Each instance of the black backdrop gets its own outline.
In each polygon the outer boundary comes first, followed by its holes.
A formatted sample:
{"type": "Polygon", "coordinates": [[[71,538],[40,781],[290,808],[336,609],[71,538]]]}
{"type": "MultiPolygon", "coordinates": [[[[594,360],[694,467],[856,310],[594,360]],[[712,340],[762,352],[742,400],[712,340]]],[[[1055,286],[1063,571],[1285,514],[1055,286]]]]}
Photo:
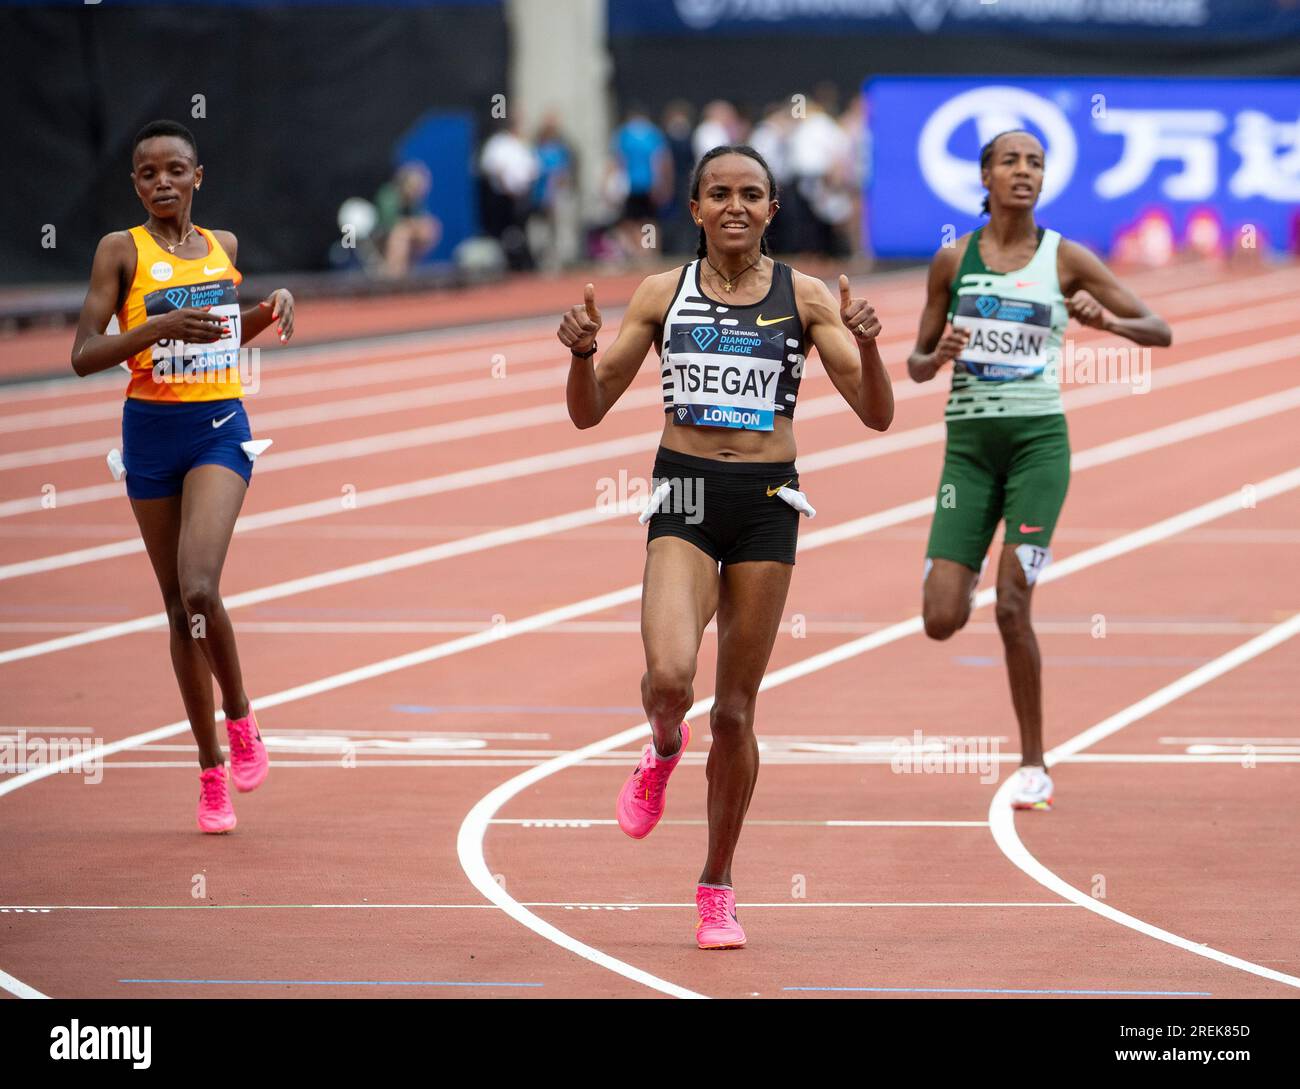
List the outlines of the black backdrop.
{"type": "Polygon", "coordinates": [[[194,212],[200,224],[232,230],[240,237],[240,266],[246,271],[319,268],[337,235],[336,208],[349,195],[371,196],[391,171],[391,146],[412,123],[430,109],[469,108],[480,122],[488,117],[492,95],[505,92],[508,43],[503,9],[498,6],[368,9],[362,7],[265,9],[130,7],[104,5],[67,8],[0,8],[0,87],[4,148],[0,161],[0,280],[10,283],[85,279],[97,240],[105,233],[140,222],[143,213],[129,181],[131,138],[143,123],[159,117],[175,118],[195,132],[207,178],[194,212]],[[191,117],[191,98],[198,93],[206,97],[206,119],[191,117]],[[41,248],[43,225],[57,228],[55,249],[41,248]]]}
{"type": "Polygon", "coordinates": [[[668,101],[683,97],[698,105],[719,97],[754,111],[798,92],[809,96],[823,80],[836,84],[844,102],[872,75],[1044,75],[1257,76],[1300,75],[1300,40],[1191,42],[1132,37],[1114,40],[1080,38],[1066,42],[1018,33],[975,35],[947,33],[928,36],[862,33],[832,35],[677,35],[616,37],[611,43],[618,100],[638,100],[656,116],[668,101]]]}

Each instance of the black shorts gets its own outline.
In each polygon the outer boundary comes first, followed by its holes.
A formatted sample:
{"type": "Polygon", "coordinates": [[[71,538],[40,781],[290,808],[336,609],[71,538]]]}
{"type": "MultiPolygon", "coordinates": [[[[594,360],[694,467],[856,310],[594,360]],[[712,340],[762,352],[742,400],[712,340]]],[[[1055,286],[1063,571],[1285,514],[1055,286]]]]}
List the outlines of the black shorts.
{"type": "Polygon", "coordinates": [[[800,485],[794,463],[726,461],[695,457],[659,447],[653,471],[653,488],[658,488],[665,480],[673,482],[671,491],[649,521],[648,541],[663,536],[679,537],[695,545],[722,565],[751,561],[773,561],[794,565],[800,514],[775,493],[785,484],[797,490],[800,485]]]}

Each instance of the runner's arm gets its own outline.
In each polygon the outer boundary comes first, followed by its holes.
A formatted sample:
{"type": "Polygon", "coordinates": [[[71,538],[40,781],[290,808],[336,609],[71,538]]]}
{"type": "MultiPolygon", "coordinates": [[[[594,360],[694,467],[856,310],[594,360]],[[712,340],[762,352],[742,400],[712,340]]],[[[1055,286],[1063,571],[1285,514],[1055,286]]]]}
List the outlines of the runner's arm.
{"type": "Polygon", "coordinates": [[[1109,268],[1094,254],[1084,246],[1062,239],[1060,250],[1063,292],[1068,289],[1066,307],[1071,316],[1085,325],[1120,335],[1140,345],[1168,347],[1173,340],[1168,323],[1148,308],[1138,296],[1119,282],[1109,268]]]}
{"type": "Polygon", "coordinates": [[[943,247],[936,252],[931,262],[927,283],[927,298],[920,320],[916,345],[907,360],[909,376],[918,383],[930,381],[944,364],[957,357],[969,336],[968,330],[953,328],[945,334],[952,282],[961,256],[957,247],[943,247]]]}
{"type": "Polygon", "coordinates": [[[880,325],[869,305],[854,299],[854,323],[863,323],[870,333],[867,337],[851,334],[842,319],[844,297],[838,300],[825,283],[814,277],[796,273],[796,302],[808,333],[834,386],[867,427],[881,431],[887,430],[893,418],[894,408],[892,385],[879,354],[876,341],[880,325]]]}
{"type": "MultiPolygon", "coordinates": [[[[597,425],[631,384],[659,332],[667,302],[665,284],[670,288],[676,282],[677,272],[649,276],[638,286],[625,312],[615,342],[598,357],[582,358],[572,357],[566,392],[567,405],[572,422],[581,430],[597,425]]],[[[575,306],[565,315],[557,336],[574,351],[586,351],[595,340],[601,325],[593,288],[582,305],[575,306]]]]}
{"type": "Polygon", "coordinates": [[[71,364],[76,374],[85,376],[109,369],[155,343],[159,338],[159,331],[147,322],[126,332],[114,335],[104,332],[118,304],[127,258],[134,255],[134,247],[127,232],[114,232],[101,239],[94,256],[89,287],[80,315],[71,354],[71,364]]]}

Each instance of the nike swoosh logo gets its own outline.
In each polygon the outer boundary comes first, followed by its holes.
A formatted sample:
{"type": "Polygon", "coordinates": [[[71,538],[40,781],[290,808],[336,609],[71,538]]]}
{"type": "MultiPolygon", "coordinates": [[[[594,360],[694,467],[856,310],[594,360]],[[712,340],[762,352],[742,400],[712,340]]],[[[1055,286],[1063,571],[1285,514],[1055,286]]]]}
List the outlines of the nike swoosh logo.
{"type": "Polygon", "coordinates": [[[227,270],[228,266],[220,266],[210,270],[205,264],[202,271],[206,275],[214,275],[227,270]]]}
{"type": "Polygon", "coordinates": [[[1029,526],[1022,522],[1020,526],[1019,532],[1023,534],[1031,534],[1041,532],[1043,528],[1042,526],[1029,526]]]}
{"type": "Polygon", "coordinates": [[[793,314],[771,319],[764,319],[760,313],[755,323],[760,327],[778,323],[793,318],[793,314]]]}
{"type": "Polygon", "coordinates": [[[1017,280],[1015,284],[1016,288],[1022,288],[1031,286],[1035,286],[1040,282],[1034,281],[1023,281],[1017,280]]]}
{"type": "Polygon", "coordinates": [[[233,411],[219,420],[214,419],[211,422],[213,429],[220,427],[237,413],[233,411]]]}
{"type": "Polygon", "coordinates": [[[774,488],[769,486],[766,488],[767,496],[770,497],[775,496],[780,490],[788,485],[791,482],[788,480],[787,482],[774,488]]]}

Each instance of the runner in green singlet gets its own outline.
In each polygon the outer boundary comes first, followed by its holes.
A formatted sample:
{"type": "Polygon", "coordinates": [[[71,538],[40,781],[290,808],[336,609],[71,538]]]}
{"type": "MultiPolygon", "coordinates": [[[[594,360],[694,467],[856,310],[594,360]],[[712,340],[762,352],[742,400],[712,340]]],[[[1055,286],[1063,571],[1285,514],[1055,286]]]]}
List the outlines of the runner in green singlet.
{"type": "Polygon", "coordinates": [[[1023,757],[1012,802],[1017,808],[1051,809],[1054,788],[1043,762],[1040,656],[1030,617],[1031,587],[1050,558],[1050,540],[1067,490],[1071,454],[1058,382],[1067,319],[1127,338],[1139,345],[1169,346],[1170,326],[1120,283],[1094,253],[1035,224],[1034,212],[1044,176],[1045,150],[1031,133],[1013,130],[994,137],[981,149],[980,166],[989,223],[937,251],[930,265],[927,300],[908,370],[915,382],[930,381],[947,362],[955,364],[946,412],[946,453],[927,552],[923,607],[925,631],[931,638],[944,641],[965,625],[998,521],[1005,521],[1004,543],[997,569],[997,623],[1002,636],[1023,757]]]}

